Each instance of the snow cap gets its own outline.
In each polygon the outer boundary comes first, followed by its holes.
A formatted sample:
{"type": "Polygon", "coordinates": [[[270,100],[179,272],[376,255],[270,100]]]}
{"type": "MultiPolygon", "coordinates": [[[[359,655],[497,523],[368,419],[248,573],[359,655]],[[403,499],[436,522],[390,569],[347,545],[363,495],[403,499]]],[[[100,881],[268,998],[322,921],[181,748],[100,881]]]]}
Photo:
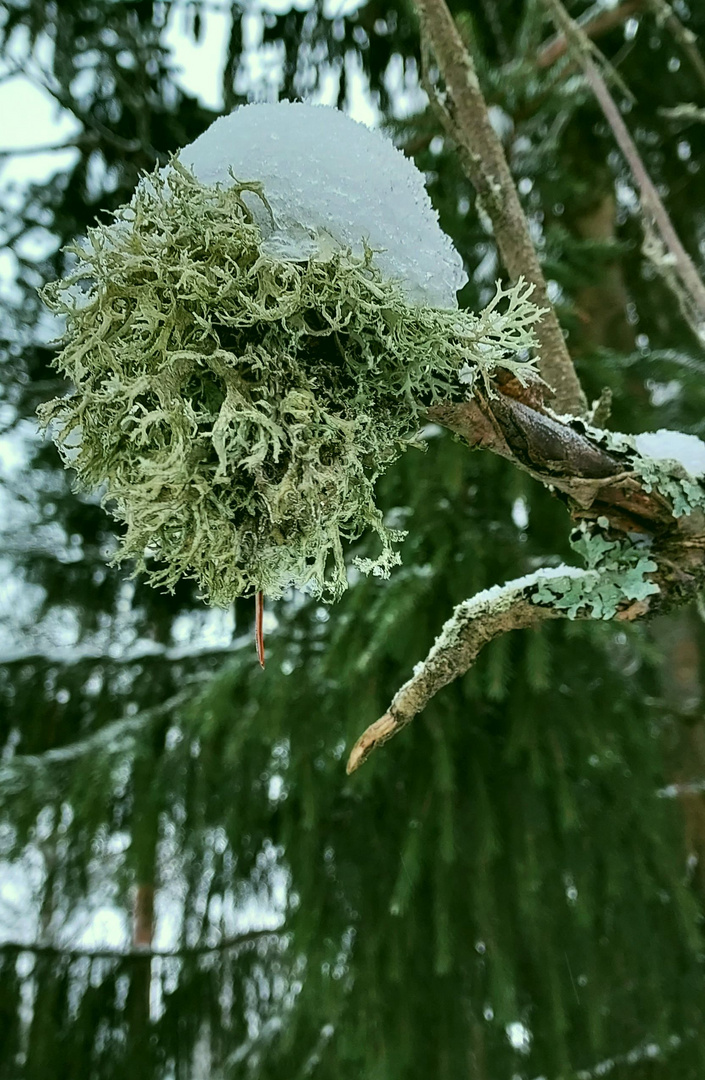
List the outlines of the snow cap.
{"type": "Polygon", "coordinates": [[[386,138],[331,107],[283,102],[245,105],[216,120],[201,136],[180,152],[179,159],[202,184],[233,186],[233,176],[239,181],[260,181],[272,211],[271,216],[255,194],[245,193],[244,198],[264,236],[264,250],[285,260],[298,261],[324,257],[339,246],[362,255],[365,243],[375,250],[374,261],[385,278],[398,281],[410,302],[451,309],[457,307],[456,293],[467,281],[461,257],[441,229],[418,168],[386,138]]]}

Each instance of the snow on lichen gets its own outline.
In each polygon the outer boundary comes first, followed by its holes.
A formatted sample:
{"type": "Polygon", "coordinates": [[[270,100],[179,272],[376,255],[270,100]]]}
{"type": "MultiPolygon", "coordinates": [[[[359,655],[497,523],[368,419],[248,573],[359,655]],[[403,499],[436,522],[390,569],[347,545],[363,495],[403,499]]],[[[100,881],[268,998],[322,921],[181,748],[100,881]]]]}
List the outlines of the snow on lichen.
{"type": "Polygon", "coordinates": [[[216,120],[195,142],[180,152],[179,159],[202,184],[231,186],[234,177],[241,181],[256,180],[263,185],[271,212],[255,196],[244,194],[244,199],[263,235],[263,250],[281,258],[297,260],[319,257],[333,250],[348,249],[362,257],[365,245],[374,251],[373,261],[384,278],[398,281],[409,301],[445,308],[457,307],[456,293],[467,280],[461,258],[441,229],[419,171],[388,139],[331,107],[283,102],[243,106],[216,120]]]}
{"type": "Polygon", "coordinates": [[[677,462],[691,477],[700,478],[705,476],[705,444],[696,436],[676,431],[660,429],[655,432],[647,432],[636,435],[634,440],[637,451],[644,458],[649,458],[659,462],[677,462]]]}
{"type": "Polygon", "coordinates": [[[151,175],[112,224],[89,230],[87,241],[72,248],[80,262],[71,276],[46,288],[47,304],[66,319],[65,346],[55,363],[74,382],[74,394],[45,404],[40,413],[82,486],[103,489],[106,505],[125,528],[117,561],[130,557],[155,585],[172,588],[181,576],[196,579],[206,600],[222,605],[259,590],[275,598],[293,584],[331,600],[347,586],[342,544],[371,528],[382,542],[379,557],[359,564],[364,571],[386,575],[399,557],[393,545],[404,535],[385,526],[374,498],[374,481],[413,439],[425,408],[438,400],[468,396],[457,375],[465,367],[486,381],[501,366],[524,379],[534,374],[514,353],[534,344],[533,327],[540,315],[525,284],[498,294],[489,308],[478,314],[411,304],[397,283],[384,277],[369,247],[358,254],[341,248],[299,261],[284,259],[267,247],[247,199],[269,200],[259,182],[203,185],[175,161],[165,173],[151,175]]]}
{"type": "Polygon", "coordinates": [[[602,526],[599,522],[591,528],[584,523],[571,537],[571,547],[587,564],[585,569],[565,564],[553,567],[544,567],[523,576],[489,588],[458,604],[442,629],[426,660],[414,667],[414,678],[421,678],[438,658],[455,648],[468,624],[496,617],[522,601],[564,612],[570,620],[581,616],[601,620],[612,619],[623,603],[644,599],[659,592],[659,587],[649,576],[657,570],[657,564],[650,556],[649,545],[608,539],[602,532],[602,526]]]}
{"type": "Polygon", "coordinates": [[[633,435],[615,432],[585,424],[581,418],[567,417],[567,421],[575,424],[596,442],[625,459],[625,464],[639,474],[645,491],[656,490],[670,500],[675,518],[690,514],[695,510],[705,510],[705,443],[695,436],[686,433],[664,429],[633,435]]]}

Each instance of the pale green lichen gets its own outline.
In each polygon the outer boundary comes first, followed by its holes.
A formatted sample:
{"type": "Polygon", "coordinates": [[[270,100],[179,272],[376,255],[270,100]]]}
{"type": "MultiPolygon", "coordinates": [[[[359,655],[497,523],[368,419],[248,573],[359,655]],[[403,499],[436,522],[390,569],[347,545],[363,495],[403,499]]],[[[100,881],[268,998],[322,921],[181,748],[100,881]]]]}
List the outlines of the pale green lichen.
{"type": "Polygon", "coordinates": [[[689,515],[696,509],[705,509],[705,488],[694,478],[688,475],[686,471],[675,462],[668,465],[649,459],[639,458],[635,465],[642,479],[644,489],[648,492],[655,489],[672,503],[674,518],[689,515]]]}
{"type": "Polygon", "coordinates": [[[659,586],[646,576],[657,570],[657,564],[649,555],[648,548],[643,544],[610,540],[599,530],[602,523],[606,528],[608,524],[606,520],[591,531],[585,526],[575,532],[571,540],[571,547],[586,561],[587,569],[581,576],[554,576],[542,579],[537,590],[531,597],[532,602],[563,610],[571,620],[588,608],[592,619],[612,619],[624,601],[637,601],[659,592],[659,586]]]}
{"type": "Polygon", "coordinates": [[[585,424],[582,420],[575,420],[589,437],[607,449],[625,457],[631,467],[640,477],[645,491],[650,492],[656,490],[670,501],[675,518],[691,514],[695,510],[705,510],[705,487],[676,460],[662,459],[645,456],[638,451],[635,436],[594,427],[585,424]]]}
{"type": "Polygon", "coordinates": [[[67,320],[64,346],[56,365],[74,382],[74,393],[46,404],[39,413],[84,487],[101,490],[113,515],[126,525],[117,561],[130,557],[155,585],[171,588],[181,576],[196,579],[206,599],[219,605],[259,590],[275,598],[292,584],[333,599],[347,586],[342,544],[371,527],[382,541],[380,558],[362,563],[363,570],[385,575],[398,558],[393,546],[404,534],[385,527],[374,497],[375,480],[413,439],[424,406],[468,393],[475,376],[487,380],[499,365],[524,378],[530,370],[515,354],[534,345],[533,326],[540,314],[524,285],[499,294],[480,315],[409,305],[398,285],[381,278],[370,250],[360,259],[343,250],[310,261],[288,262],[263,252],[261,235],[241,197],[245,189],[264,194],[256,184],[205,188],[175,163],[163,177],[156,173],[141,184],[130,206],[118,212],[115,223],[90,230],[86,242],[73,249],[80,263],[72,275],[44,290],[48,305],[67,320]]]}

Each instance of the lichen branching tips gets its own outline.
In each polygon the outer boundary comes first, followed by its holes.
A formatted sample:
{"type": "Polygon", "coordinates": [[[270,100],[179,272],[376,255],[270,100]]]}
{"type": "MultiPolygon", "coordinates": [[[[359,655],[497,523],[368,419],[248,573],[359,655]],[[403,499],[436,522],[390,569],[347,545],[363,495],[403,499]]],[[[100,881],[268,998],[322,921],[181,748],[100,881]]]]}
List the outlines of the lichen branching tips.
{"type": "Polygon", "coordinates": [[[110,226],[97,226],[74,250],[79,264],[71,275],[45,289],[46,303],[66,321],[63,349],[55,362],[73,383],[74,393],[45,404],[40,413],[82,486],[102,490],[107,507],[124,526],[117,560],[131,559],[154,585],[172,589],[180,577],[195,578],[206,601],[225,606],[237,596],[263,594],[276,599],[292,585],[333,600],[347,587],[343,545],[370,528],[379,538],[381,552],[359,564],[364,571],[385,575],[400,558],[395,546],[404,534],[386,527],[375,499],[375,480],[414,439],[424,409],[435,402],[468,394],[458,372],[469,368],[488,380],[499,365],[525,378],[531,366],[519,362],[515,351],[533,346],[533,325],[539,316],[523,285],[501,295],[502,303],[479,315],[410,303],[399,283],[382,277],[369,246],[358,256],[345,247],[293,262],[267,252],[249,206],[257,184],[204,185],[180,166],[149,176],[110,226]]]}

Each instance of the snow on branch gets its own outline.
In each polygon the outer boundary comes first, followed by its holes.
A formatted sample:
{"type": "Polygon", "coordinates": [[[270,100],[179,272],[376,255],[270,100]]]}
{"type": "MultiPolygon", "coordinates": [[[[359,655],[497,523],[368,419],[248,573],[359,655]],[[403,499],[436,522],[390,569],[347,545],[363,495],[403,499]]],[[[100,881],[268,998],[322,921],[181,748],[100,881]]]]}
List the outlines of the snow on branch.
{"type": "Polygon", "coordinates": [[[396,694],[387,712],[367,729],[354,745],[346,768],[353,773],[373,751],[406,726],[444,686],[468,670],[485,644],[510,630],[530,627],[547,618],[636,619],[693,597],[705,582],[705,444],[692,435],[664,430],[633,436],[598,429],[581,418],[555,416],[535,401],[530,405],[518,398],[530,396],[533,388],[504,387],[519,397],[496,391],[486,398],[479,390],[472,401],[430,409],[430,416],[465,438],[470,445],[484,447],[507,458],[565,499],[575,523],[570,545],[586,564],[585,569],[566,566],[544,569],[485,591],[458,605],[425,659],[396,694]]]}
{"type": "MultiPolygon", "coordinates": [[[[535,574],[482,592],[458,605],[444,626],[425,660],[416,665],[413,676],[398,691],[386,713],[366,730],[354,745],[347,763],[348,775],[360,767],[374,750],[398,733],[420,713],[436,693],[471,667],[483,647],[493,639],[511,630],[531,626],[546,618],[554,617],[558,613],[532,604],[530,597],[548,571],[540,571],[535,574]]],[[[559,568],[563,574],[572,568],[559,568]]]]}
{"type": "Polygon", "coordinates": [[[349,757],[347,773],[355,771],[376,747],[387,741],[421,712],[436,693],[471,667],[484,645],[508,631],[530,627],[550,617],[614,619],[621,605],[627,613],[634,604],[643,605],[648,597],[659,592],[659,586],[649,577],[658,568],[642,545],[609,541],[598,530],[594,535],[585,527],[576,531],[572,546],[585,558],[587,569],[564,565],[543,569],[479,593],[458,605],[442,630],[425,660],[416,666],[413,676],[398,691],[385,715],[369,727],[357,741],[349,757]]]}

